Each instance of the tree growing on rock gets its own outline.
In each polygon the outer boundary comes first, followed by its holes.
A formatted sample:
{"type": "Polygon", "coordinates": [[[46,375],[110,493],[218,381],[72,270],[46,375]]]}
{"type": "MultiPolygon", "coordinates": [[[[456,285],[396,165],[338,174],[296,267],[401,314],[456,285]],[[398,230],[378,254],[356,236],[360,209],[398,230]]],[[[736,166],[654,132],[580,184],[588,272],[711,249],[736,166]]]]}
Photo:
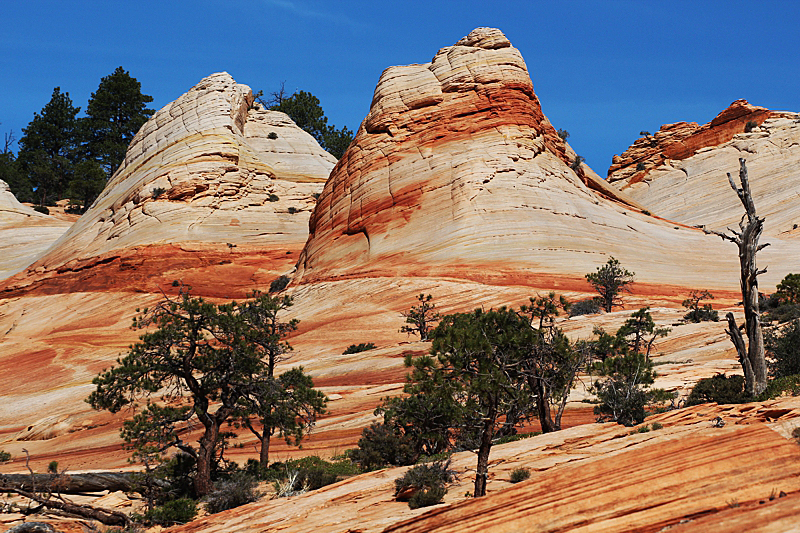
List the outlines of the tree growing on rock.
{"type": "Polygon", "coordinates": [[[427,341],[429,333],[433,328],[436,322],[441,318],[438,312],[435,311],[435,304],[432,303],[432,295],[420,294],[416,299],[421,303],[416,306],[412,306],[408,312],[401,313],[406,320],[406,325],[401,327],[400,332],[419,335],[422,341],[427,341]]]}
{"type": "Polygon", "coordinates": [[[741,188],[737,187],[731,175],[727,173],[729,184],[736,193],[745,209],[745,213],[739,223],[739,232],[729,228],[730,234],[715,231],[705,230],[737,245],[740,265],[740,284],[745,317],[745,323],[741,326],[737,325],[734,315],[730,311],[726,316],[728,327],[726,331],[737,351],[738,357],[744,371],[746,393],[752,397],[760,394],[767,388],[767,368],[763,335],[759,307],[758,276],[766,272],[766,268],[759,270],[756,265],[756,253],[770,244],[758,244],[765,218],[757,216],[756,209],[752,198],[745,159],[739,158],[740,166],[739,175],[741,188]],[[748,340],[746,346],[740,331],[744,327],[748,340]]]}
{"type": "Polygon", "coordinates": [[[592,273],[587,273],[585,276],[587,280],[599,294],[599,298],[602,308],[607,312],[611,312],[613,307],[622,305],[620,294],[623,291],[629,291],[628,286],[633,283],[635,274],[622,267],[617,259],[611,257],[603,267],[598,267],[596,272],[592,273]]]}
{"type": "Polygon", "coordinates": [[[698,323],[702,321],[713,321],[715,322],[719,320],[718,312],[714,310],[710,304],[701,304],[702,301],[715,298],[710,292],[706,290],[701,291],[697,290],[692,290],[688,298],[681,303],[689,311],[684,317],[685,321],[698,323]]]}

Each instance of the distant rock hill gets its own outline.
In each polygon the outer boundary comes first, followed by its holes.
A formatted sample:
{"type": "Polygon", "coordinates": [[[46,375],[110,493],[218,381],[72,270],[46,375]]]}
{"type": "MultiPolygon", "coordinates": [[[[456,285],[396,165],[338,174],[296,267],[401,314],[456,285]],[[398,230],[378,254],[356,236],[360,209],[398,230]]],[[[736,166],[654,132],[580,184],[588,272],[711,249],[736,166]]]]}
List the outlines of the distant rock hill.
{"type": "Polygon", "coordinates": [[[608,173],[608,181],[651,210],[654,214],[689,225],[703,225],[717,230],[736,225],[742,214],[741,204],[728,185],[726,171],[737,177],[739,157],[746,159],[752,192],[758,213],[766,218],[764,235],[792,239],[800,236],[800,114],[774,111],[750,105],[745,100],[737,100],[707,125],[683,122],[665,125],[655,134],[639,139],[620,156],[615,156],[608,173]]]}
{"type": "Polygon", "coordinates": [[[643,215],[637,199],[597,178],[586,165],[574,166],[574,154],[544,115],[521,54],[498,29],[478,28],[454,45],[439,50],[430,63],[387,68],[380,78],[369,111],[350,147],[330,175],[311,218],[309,239],[300,257],[296,279],[301,283],[362,277],[403,276],[453,277],[495,283],[516,283],[527,275],[571,277],[576,287],[584,282],[583,275],[614,255],[645,282],[734,287],[738,284],[734,251],[699,230],[643,215]]]}
{"type": "Polygon", "coordinates": [[[0,280],[5,278],[25,268],[36,257],[43,252],[70,226],[69,222],[59,220],[40,213],[25,205],[20,203],[4,181],[0,180],[0,280]]]}
{"type": "MultiPolygon", "coordinates": [[[[134,278],[164,273],[169,270],[198,264],[194,259],[205,254],[200,262],[219,261],[218,255],[231,255],[234,246],[240,250],[249,249],[297,251],[306,239],[308,215],[336,159],[321,148],[311,135],[297,127],[285,113],[265,110],[255,103],[250,87],[236,83],[228,73],[216,73],[204,79],[182,96],[153,115],[132,140],[124,161],[94,204],[57,242],[28,268],[27,275],[10,283],[14,287],[46,283],[51,291],[117,287],[134,278]],[[120,269],[127,271],[119,277],[112,274],[120,269]]],[[[295,257],[283,257],[282,262],[294,263],[295,257]]]]}

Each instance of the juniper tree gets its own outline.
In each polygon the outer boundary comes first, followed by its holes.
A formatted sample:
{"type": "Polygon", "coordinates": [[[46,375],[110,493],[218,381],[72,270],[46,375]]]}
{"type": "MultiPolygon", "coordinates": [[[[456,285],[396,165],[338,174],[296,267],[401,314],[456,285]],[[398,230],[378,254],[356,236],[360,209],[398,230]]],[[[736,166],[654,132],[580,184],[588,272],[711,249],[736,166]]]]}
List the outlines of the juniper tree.
{"type": "Polygon", "coordinates": [[[411,325],[405,325],[401,327],[400,332],[419,335],[422,341],[427,341],[429,333],[440,318],[439,313],[435,311],[435,304],[432,303],[432,295],[428,295],[420,294],[416,299],[421,303],[416,306],[412,306],[408,312],[401,313],[405,318],[406,323],[411,325]]]}
{"type": "Polygon", "coordinates": [[[622,267],[617,259],[611,257],[603,267],[598,267],[596,272],[592,273],[587,273],[585,276],[587,280],[593,287],[598,292],[600,301],[603,308],[606,312],[611,312],[613,307],[621,305],[620,293],[623,291],[629,291],[628,285],[633,283],[635,274],[622,267]]]}

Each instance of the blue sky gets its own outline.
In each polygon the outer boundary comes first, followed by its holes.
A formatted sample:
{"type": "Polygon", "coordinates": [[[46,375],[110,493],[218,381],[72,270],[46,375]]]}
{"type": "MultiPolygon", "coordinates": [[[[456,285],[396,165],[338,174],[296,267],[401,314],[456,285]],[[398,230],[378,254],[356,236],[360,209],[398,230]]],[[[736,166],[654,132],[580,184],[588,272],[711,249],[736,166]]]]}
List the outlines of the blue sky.
{"type": "Polygon", "coordinates": [[[102,78],[121,65],[142,83],[143,91],[153,96],[156,109],[170,102],[210,73],[226,70],[239,82],[269,93],[285,80],[287,90],[307,90],[319,97],[331,123],[356,130],[367,111],[381,71],[391,65],[428,62],[439,48],[450,45],[477,26],[499,27],[524,56],[544,111],[554,125],[571,132],[570,143],[600,175],[605,175],[613,155],[624,151],[641,130],[657,131],[661,124],[684,120],[705,123],[738,97],[772,109],[800,111],[800,1],[644,0],[457,1],[259,0],[131,1],[5,0],[0,10],[0,133],[20,132],[49,99],[55,85],[62,87],[82,109],[102,78]]]}

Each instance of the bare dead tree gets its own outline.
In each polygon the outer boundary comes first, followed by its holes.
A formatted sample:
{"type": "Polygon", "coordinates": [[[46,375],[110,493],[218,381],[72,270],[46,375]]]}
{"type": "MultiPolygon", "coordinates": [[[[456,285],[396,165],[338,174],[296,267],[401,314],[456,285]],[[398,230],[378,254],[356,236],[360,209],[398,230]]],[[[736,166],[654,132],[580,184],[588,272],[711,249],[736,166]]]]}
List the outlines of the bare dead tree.
{"type": "Polygon", "coordinates": [[[727,313],[726,317],[728,324],[726,331],[737,350],[740,363],[744,369],[746,393],[752,396],[762,393],[767,387],[767,370],[763,336],[760,318],[757,276],[766,272],[766,268],[759,270],[756,265],[756,253],[770,244],[759,245],[758,241],[763,229],[764,218],[757,216],[750,189],[745,159],[739,158],[740,168],[739,175],[742,187],[738,189],[729,172],[727,176],[730,184],[744,206],[745,212],[739,223],[740,232],[729,228],[730,234],[715,231],[705,230],[737,245],[740,263],[740,283],[744,308],[745,322],[742,326],[738,326],[732,313],[727,313]],[[748,340],[747,347],[740,332],[744,327],[748,340]]]}

